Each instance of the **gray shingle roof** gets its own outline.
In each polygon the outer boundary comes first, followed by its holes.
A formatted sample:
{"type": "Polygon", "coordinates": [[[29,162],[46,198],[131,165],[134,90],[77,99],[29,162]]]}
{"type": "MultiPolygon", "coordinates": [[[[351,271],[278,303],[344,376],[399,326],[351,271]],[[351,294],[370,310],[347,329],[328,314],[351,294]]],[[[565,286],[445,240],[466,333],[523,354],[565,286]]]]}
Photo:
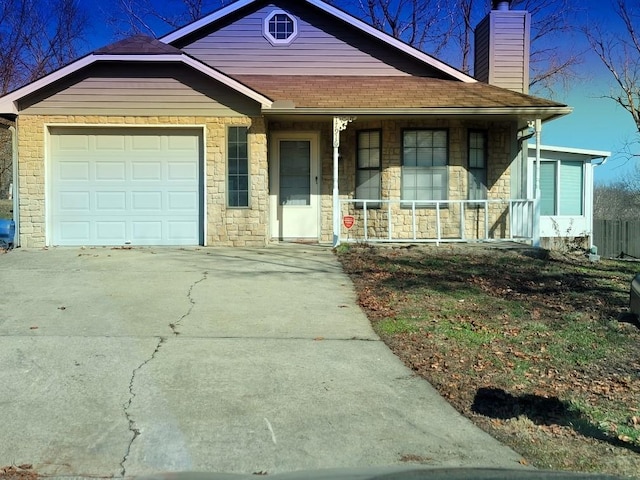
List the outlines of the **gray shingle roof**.
{"type": "Polygon", "coordinates": [[[108,45],[93,52],[97,54],[124,55],[136,55],[143,54],[147,55],[162,54],[182,54],[181,50],[170,45],[164,43],[145,35],[136,35],[108,45]]]}

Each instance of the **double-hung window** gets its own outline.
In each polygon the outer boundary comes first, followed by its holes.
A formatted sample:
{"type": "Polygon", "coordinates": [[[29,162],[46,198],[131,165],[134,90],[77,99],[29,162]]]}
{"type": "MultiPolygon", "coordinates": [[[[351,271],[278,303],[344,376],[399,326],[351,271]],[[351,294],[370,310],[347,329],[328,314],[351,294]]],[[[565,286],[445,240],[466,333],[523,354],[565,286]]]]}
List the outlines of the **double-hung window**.
{"type": "MultiPolygon", "coordinates": [[[[381,198],[381,132],[378,130],[369,130],[357,132],[357,159],[356,182],[356,199],[367,200],[377,200],[381,198]]],[[[367,203],[367,208],[378,208],[380,203],[367,203]]],[[[364,202],[357,202],[356,204],[359,208],[364,206],[364,202]]]]}
{"type": "Polygon", "coordinates": [[[233,126],[228,128],[227,147],[228,187],[228,207],[249,207],[249,168],[247,132],[247,127],[237,127],[233,126]]]}
{"type": "Polygon", "coordinates": [[[485,200],[487,197],[487,131],[475,131],[473,130],[468,132],[468,200],[485,200]]]}
{"type": "Polygon", "coordinates": [[[401,200],[434,201],[448,199],[448,165],[449,161],[448,130],[432,129],[422,130],[404,130],[402,140],[402,187],[401,200]]]}
{"type": "MultiPolygon", "coordinates": [[[[546,216],[558,216],[583,215],[583,198],[584,184],[583,174],[584,166],[582,161],[542,161],[540,165],[540,185],[541,195],[540,199],[541,215],[546,216]]],[[[535,173],[535,162],[534,164],[534,175],[535,173]]]]}

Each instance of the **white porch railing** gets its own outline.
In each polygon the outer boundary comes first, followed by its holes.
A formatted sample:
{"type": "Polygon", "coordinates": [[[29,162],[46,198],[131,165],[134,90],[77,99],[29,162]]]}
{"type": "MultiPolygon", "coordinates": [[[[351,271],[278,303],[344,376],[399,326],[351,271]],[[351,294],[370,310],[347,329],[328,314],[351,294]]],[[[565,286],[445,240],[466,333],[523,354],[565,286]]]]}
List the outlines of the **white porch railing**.
{"type": "Polygon", "coordinates": [[[534,199],[484,200],[411,201],[403,200],[382,200],[340,199],[341,222],[340,227],[340,242],[429,242],[434,243],[484,241],[511,241],[532,242],[534,237],[534,199]],[[352,229],[347,229],[342,220],[345,216],[355,217],[352,229]]]}

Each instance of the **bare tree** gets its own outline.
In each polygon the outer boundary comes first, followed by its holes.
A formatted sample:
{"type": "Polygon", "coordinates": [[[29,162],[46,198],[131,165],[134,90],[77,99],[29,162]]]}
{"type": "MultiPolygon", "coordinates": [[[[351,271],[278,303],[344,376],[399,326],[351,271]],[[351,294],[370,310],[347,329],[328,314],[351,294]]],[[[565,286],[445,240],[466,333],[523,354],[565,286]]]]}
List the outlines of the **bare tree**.
{"type": "Polygon", "coordinates": [[[570,0],[514,0],[513,7],[529,11],[532,19],[530,67],[531,71],[530,88],[535,91],[545,91],[552,93],[559,83],[566,87],[569,81],[577,77],[575,67],[582,63],[583,52],[568,47],[571,37],[578,32],[575,26],[578,23],[576,17],[581,11],[575,7],[575,3],[570,0]]]}
{"type": "Polygon", "coordinates": [[[631,115],[640,134],[640,0],[612,0],[613,9],[619,21],[619,28],[605,32],[598,26],[592,26],[584,30],[592,48],[614,79],[616,87],[611,93],[604,96],[611,99],[621,106],[631,115]]]}
{"type": "Polygon", "coordinates": [[[629,186],[623,182],[615,182],[602,186],[597,186],[594,190],[594,219],[628,221],[636,221],[640,219],[640,191],[629,189],[629,186]]]}
{"type": "Polygon", "coordinates": [[[0,95],[24,84],[35,80],[75,59],[85,47],[84,41],[88,26],[88,17],[79,0],[4,0],[0,5],[0,95]]]}
{"type": "Polygon", "coordinates": [[[144,34],[154,37],[158,37],[169,31],[185,25],[204,16],[209,12],[231,2],[229,0],[118,0],[116,11],[110,14],[109,21],[113,26],[116,35],[123,36],[134,34],[144,34]]]}
{"type": "Polygon", "coordinates": [[[446,46],[452,31],[451,10],[447,1],[441,0],[335,0],[331,2],[337,6],[343,6],[352,11],[358,10],[363,16],[363,20],[380,30],[419,49],[429,48],[430,53],[436,55],[446,46]]]}
{"type": "MultiPolygon", "coordinates": [[[[363,14],[366,21],[385,32],[433,55],[442,55],[443,59],[466,73],[471,73],[473,53],[473,34],[475,27],[491,8],[492,0],[425,0],[334,0],[332,3],[363,14]]],[[[567,38],[574,31],[576,8],[571,8],[570,0],[514,0],[511,7],[515,9],[526,9],[532,16],[531,56],[530,60],[531,72],[530,87],[536,92],[552,92],[558,84],[575,77],[574,67],[581,62],[582,53],[566,48],[567,38]]]]}

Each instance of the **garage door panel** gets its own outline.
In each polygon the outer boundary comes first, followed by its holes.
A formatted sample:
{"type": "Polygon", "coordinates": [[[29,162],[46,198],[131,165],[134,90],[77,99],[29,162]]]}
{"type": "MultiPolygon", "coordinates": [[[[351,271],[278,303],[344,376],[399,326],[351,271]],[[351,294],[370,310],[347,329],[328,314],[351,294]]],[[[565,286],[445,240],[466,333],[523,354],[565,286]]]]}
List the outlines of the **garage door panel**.
{"type": "Polygon", "coordinates": [[[132,165],[132,181],[158,181],[162,180],[162,163],[155,161],[145,162],[135,161],[132,165]]]}
{"type": "Polygon", "coordinates": [[[193,222],[188,222],[176,220],[176,221],[167,221],[168,236],[178,241],[182,240],[184,241],[189,239],[193,235],[193,231],[198,229],[198,225],[193,222]]]}
{"type": "Polygon", "coordinates": [[[189,162],[169,162],[168,165],[167,179],[172,182],[189,181],[197,179],[198,175],[198,171],[197,166],[189,162]]]}
{"type": "Polygon", "coordinates": [[[57,173],[58,179],[64,181],[88,181],[90,178],[90,167],[89,162],[85,160],[86,161],[65,161],[60,164],[57,173]]]}
{"type": "Polygon", "coordinates": [[[60,151],[80,151],[85,152],[89,151],[89,143],[90,139],[86,135],[80,134],[72,134],[68,135],[65,135],[56,139],[57,146],[60,151]]]}
{"type": "Polygon", "coordinates": [[[163,211],[162,192],[132,192],[131,196],[132,200],[132,213],[143,213],[147,211],[155,211],[159,212],[163,211]]]}
{"type": "Polygon", "coordinates": [[[72,242],[76,245],[83,245],[91,238],[91,221],[63,221],[59,223],[60,239],[64,242],[72,242]]]}
{"type": "Polygon", "coordinates": [[[91,208],[90,193],[85,191],[73,192],[75,191],[68,191],[66,192],[60,192],[59,199],[60,211],[73,211],[78,213],[83,212],[89,213],[91,208]]]}
{"type": "Polygon", "coordinates": [[[126,163],[123,161],[113,161],[109,162],[101,161],[95,163],[95,179],[98,181],[115,181],[124,182],[126,179],[126,163]]]}
{"type": "Polygon", "coordinates": [[[136,221],[132,222],[133,231],[132,234],[132,241],[138,244],[149,244],[147,242],[152,242],[152,244],[157,244],[161,242],[162,238],[162,221],[136,221]]]}
{"type": "Polygon", "coordinates": [[[198,195],[193,192],[169,192],[167,196],[167,207],[169,211],[184,210],[188,211],[192,210],[197,207],[198,203],[198,195]]]}
{"type": "Polygon", "coordinates": [[[115,134],[103,134],[92,137],[90,137],[90,142],[93,141],[93,147],[97,151],[124,152],[126,149],[125,145],[126,141],[126,136],[120,135],[113,133],[115,134]]]}
{"type": "Polygon", "coordinates": [[[51,215],[52,243],[56,245],[197,245],[201,243],[202,229],[200,177],[201,167],[201,133],[195,130],[179,131],[168,129],[94,129],[76,130],[64,128],[51,131],[51,201],[49,205],[51,215]]]}
{"type": "Polygon", "coordinates": [[[112,213],[110,214],[116,213],[125,214],[127,207],[127,194],[123,191],[100,191],[95,193],[96,203],[95,209],[99,212],[103,212],[105,214],[112,213]]]}
{"type": "Polygon", "coordinates": [[[108,244],[112,242],[122,243],[124,238],[126,238],[126,222],[122,221],[95,221],[96,234],[96,238],[108,244]]]}
{"type": "Polygon", "coordinates": [[[132,137],[132,150],[137,151],[142,151],[155,152],[163,150],[162,145],[162,140],[159,136],[145,135],[137,135],[134,137],[132,137]]]}
{"type": "Polygon", "coordinates": [[[178,151],[184,151],[189,152],[193,151],[198,148],[197,139],[192,136],[182,135],[175,135],[168,138],[168,150],[173,152],[178,151]]]}

